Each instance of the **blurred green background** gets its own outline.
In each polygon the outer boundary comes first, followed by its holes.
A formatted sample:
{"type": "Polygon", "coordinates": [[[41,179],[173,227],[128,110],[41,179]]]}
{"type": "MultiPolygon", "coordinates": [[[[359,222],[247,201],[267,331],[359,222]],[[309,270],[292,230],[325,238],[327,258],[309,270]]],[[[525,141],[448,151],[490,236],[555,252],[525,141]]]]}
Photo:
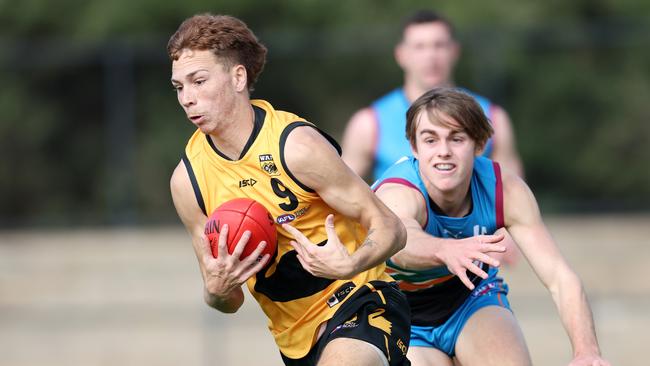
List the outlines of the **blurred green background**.
{"type": "Polygon", "coordinates": [[[543,212],[578,212],[585,213],[649,211],[650,203],[650,2],[639,0],[594,0],[526,2],[512,0],[471,2],[447,1],[216,1],[170,1],[136,0],[90,1],[0,0],[0,227],[155,224],[177,222],[169,194],[168,180],[193,129],[184,117],[169,83],[170,65],[165,49],[167,40],[184,18],[202,12],[230,14],[244,19],[269,49],[269,60],[252,97],[270,100],[276,108],[289,110],[309,119],[339,139],[350,114],[401,83],[401,72],[391,57],[402,18],[416,9],[428,7],[446,14],[456,25],[464,51],[456,75],[457,83],[491,98],[511,113],[529,184],[539,198],[543,212]]]}

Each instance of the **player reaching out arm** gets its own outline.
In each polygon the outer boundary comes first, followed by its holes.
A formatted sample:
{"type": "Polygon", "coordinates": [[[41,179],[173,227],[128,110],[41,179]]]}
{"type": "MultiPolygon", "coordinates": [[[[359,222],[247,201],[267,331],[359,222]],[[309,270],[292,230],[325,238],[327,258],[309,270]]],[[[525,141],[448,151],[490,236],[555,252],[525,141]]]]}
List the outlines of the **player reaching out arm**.
{"type": "MultiPolygon", "coordinates": [[[[395,89],[375,101],[371,105],[356,112],[350,119],[343,135],[343,159],[354,171],[363,177],[371,174],[374,180],[378,179],[386,169],[403,156],[411,156],[409,141],[404,136],[407,109],[418,97],[434,87],[450,87],[455,85],[453,72],[461,53],[461,46],[457,39],[454,26],[450,20],[439,14],[428,10],[418,10],[403,21],[401,38],[394,50],[395,60],[404,73],[403,86],[395,89]]],[[[495,132],[487,141],[480,154],[498,162],[507,169],[523,176],[522,164],[516,147],[512,124],[506,110],[484,97],[465,89],[461,89],[475,98],[490,121],[495,132]]],[[[502,253],[491,253],[507,265],[515,265],[520,255],[516,245],[506,232],[502,243],[508,250],[502,253]]]]}
{"type": "MultiPolygon", "coordinates": [[[[427,10],[418,10],[405,19],[401,27],[401,38],[394,48],[394,59],[403,72],[403,85],[382,96],[367,107],[360,109],[351,116],[343,135],[343,159],[356,173],[363,177],[370,175],[375,181],[391,165],[403,156],[411,155],[408,141],[403,136],[407,110],[413,101],[429,90],[436,87],[451,87],[455,85],[454,70],[461,54],[461,46],[457,38],[454,24],[441,14],[427,10]]],[[[516,147],[512,124],[506,110],[486,98],[468,90],[462,89],[477,99],[483,111],[492,123],[494,128],[494,135],[486,144],[483,155],[496,161],[519,175],[523,175],[522,164],[516,147]]]]}
{"type": "Polygon", "coordinates": [[[550,291],[574,350],[572,365],[610,365],[601,358],[594,329],[591,311],[580,281],[561,255],[542,220],[534,197],[524,182],[514,174],[500,169],[498,164],[477,155],[493,131],[475,100],[467,94],[452,89],[438,88],[428,92],[414,102],[407,115],[407,133],[415,156],[390,167],[375,186],[378,196],[403,220],[408,232],[407,247],[389,261],[391,273],[406,293],[412,310],[411,347],[408,355],[414,365],[451,365],[454,357],[463,365],[531,365],[531,360],[523,336],[507,300],[508,286],[497,275],[499,262],[489,256],[505,249],[500,243],[504,236],[496,230],[508,230],[543,283],[550,291]]]}
{"type": "Polygon", "coordinates": [[[505,223],[506,227],[516,241],[535,272],[545,286],[550,292],[572,344],[574,358],[570,365],[606,366],[610,364],[601,358],[590,307],[580,279],[570,267],[563,257],[543,222],[534,196],[526,184],[518,177],[512,174],[505,174],[503,178],[505,212],[505,223]]]}
{"type": "Polygon", "coordinates": [[[461,239],[450,239],[436,238],[423,230],[428,220],[426,204],[421,193],[415,189],[407,188],[398,183],[383,183],[377,191],[377,195],[398,215],[406,227],[408,235],[408,245],[401,251],[391,258],[391,262],[400,267],[410,270],[426,270],[433,267],[446,266],[450,273],[456,275],[463,284],[472,291],[475,287],[468,275],[472,273],[484,279],[488,277],[487,273],[473,262],[479,261],[494,267],[500,266],[500,262],[487,254],[496,252],[501,253],[507,249],[501,244],[504,235],[498,231],[493,235],[487,235],[473,236],[461,239]]]}

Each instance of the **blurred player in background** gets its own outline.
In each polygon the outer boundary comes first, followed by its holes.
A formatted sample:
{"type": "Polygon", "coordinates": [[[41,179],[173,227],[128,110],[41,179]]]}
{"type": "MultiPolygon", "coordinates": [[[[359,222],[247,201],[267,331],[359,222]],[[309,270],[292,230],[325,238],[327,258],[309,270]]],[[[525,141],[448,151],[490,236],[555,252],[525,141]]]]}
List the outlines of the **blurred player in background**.
{"type": "MultiPolygon", "coordinates": [[[[395,48],[395,59],[404,72],[404,84],[375,101],[372,105],[355,113],[348,123],[343,136],[343,159],[356,173],[363,177],[372,169],[373,179],[377,179],[389,167],[401,157],[411,155],[410,146],[404,135],[407,109],[414,100],[432,88],[454,86],[453,71],[460,54],[460,46],[457,42],[453,25],[444,17],[432,11],[420,10],[405,19],[402,28],[402,38],[395,48]]],[[[488,140],[482,154],[498,162],[514,173],[523,176],[522,164],[516,149],[511,123],[506,111],[483,96],[464,90],[475,98],[492,124],[495,132],[493,137],[488,140]]],[[[520,253],[508,237],[505,242],[508,250],[498,255],[505,264],[513,264],[517,262],[520,253]]]]}
{"type": "MultiPolygon", "coordinates": [[[[432,88],[454,86],[453,71],[460,54],[460,46],[457,42],[453,25],[444,17],[432,11],[420,10],[408,17],[403,23],[401,41],[395,46],[395,59],[404,72],[404,85],[379,98],[368,107],[357,111],[349,121],[343,137],[343,160],[360,176],[365,176],[372,170],[373,179],[377,179],[387,168],[400,158],[411,154],[408,142],[403,135],[406,111],[413,101],[432,88]]],[[[486,98],[466,90],[470,94],[475,97],[493,126],[495,133],[486,145],[483,155],[499,162],[508,169],[522,176],[522,165],[516,149],[510,120],[506,111],[491,102],[486,98]]]]}
{"type": "Polygon", "coordinates": [[[337,143],[312,124],[293,114],[276,110],[267,101],[250,99],[250,92],[265,63],[267,50],[243,22],[233,17],[206,14],[192,17],[184,21],[168,42],[168,52],[172,62],[172,83],[186,116],[198,128],[187,144],[184,156],[171,177],[172,197],[179,216],[190,234],[204,282],[204,297],[207,304],[222,312],[235,313],[245,300],[241,286],[245,282],[269,320],[268,324],[286,365],[409,365],[406,355],[409,339],[409,307],[405,297],[385,271],[384,262],[404,246],[405,230],[400,221],[341,160],[337,143]],[[207,215],[222,203],[238,196],[255,199],[267,208],[278,225],[278,249],[274,256],[265,255],[258,261],[264,242],[248,257],[238,260],[250,234],[244,234],[231,256],[226,251],[227,226],[221,230],[218,246],[218,257],[214,258],[204,232],[207,215]]]}
{"type": "Polygon", "coordinates": [[[475,99],[461,91],[448,88],[435,88],[418,98],[407,112],[406,133],[414,155],[391,166],[374,185],[377,195],[401,218],[408,231],[407,246],[388,262],[389,271],[407,294],[412,311],[412,325],[409,358],[414,365],[452,365],[454,357],[462,366],[485,365],[530,365],[531,361],[523,335],[508,303],[508,286],[497,275],[499,263],[490,254],[506,249],[501,244],[503,234],[493,235],[497,229],[504,228],[512,235],[537,275],[550,292],[573,347],[574,358],[570,365],[601,366],[610,364],[601,358],[589,305],[580,280],[563,258],[542,219],[534,196],[521,178],[480,154],[494,130],[475,99]]]}

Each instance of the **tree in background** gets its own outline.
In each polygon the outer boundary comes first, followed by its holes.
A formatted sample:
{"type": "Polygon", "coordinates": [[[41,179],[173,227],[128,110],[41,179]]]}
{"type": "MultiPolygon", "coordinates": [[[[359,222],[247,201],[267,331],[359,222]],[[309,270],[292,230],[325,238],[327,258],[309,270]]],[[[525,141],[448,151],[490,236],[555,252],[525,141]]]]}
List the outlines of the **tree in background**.
{"type": "MultiPolygon", "coordinates": [[[[376,4],[370,0],[358,1],[332,6],[331,2],[297,1],[255,2],[251,0],[212,2],[198,0],[160,3],[152,0],[100,2],[63,1],[54,6],[43,0],[0,3],[0,82],[0,152],[0,226],[29,225],[174,222],[174,212],[164,183],[183,149],[179,142],[193,131],[191,125],[171,122],[182,119],[168,81],[168,62],[162,50],[167,36],[181,19],[198,12],[215,11],[234,14],[259,29],[259,36],[272,50],[262,81],[253,96],[272,100],[275,105],[321,123],[321,127],[338,137],[353,109],[374,100],[376,93],[400,82],[400,71],[392,59],[391,50],[398,33],[394,19],[432,3],[421,1],[376,4]]],[[[468,4],[450,1],[437,2],[438,8],[458,24],[465,54],[457,68],[457,82],[489,95],[508,109],[516,126],[518,144],[527,169],[527,178],[546,211],[650,209],[650,131],[648,101],[650,97],[650,48],[648,16],[650,4],[641,0],[556,2],[523,4],[510,0],[468,4]]]]}

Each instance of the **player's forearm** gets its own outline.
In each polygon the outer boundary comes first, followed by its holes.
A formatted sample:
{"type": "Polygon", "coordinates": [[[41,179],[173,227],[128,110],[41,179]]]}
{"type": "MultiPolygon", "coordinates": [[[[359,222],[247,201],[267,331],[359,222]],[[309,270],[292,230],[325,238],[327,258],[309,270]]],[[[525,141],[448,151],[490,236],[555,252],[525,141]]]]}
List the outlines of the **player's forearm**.
{"type": "Polygon", "coordinates": [[[363,243],[351,256],[354,264],[354,275],[374,267],[384,262],[389,258],[404,248],[406,241],[407,233],[401,221],[395,217],[386,216],[376,221],[376,224],[371,224],[366,238],[363,243]]]}
{"type": "Polygon", "coordinates": [[[555,303],[557,304],[561,319],[570,339],[573,348],[574,356],[587,355],[600,355],[600,350],[597,341],[591,309],[587,298],[579,278],[572,271],[562,275],[558,279],[559,285],[556,290],[551,290],[555,303]]]}
{"type": "Polygon", "coordinates": [[[206,269],[202,255],[200,248],[202,239],[198,231],[193,238],[193,243],[197,256],[199,259],[199,268],[203,278],[204,284],[204,290],[203,294],[206,304],[215,309],[225,313],[232,313],[236,312],[243,302],[243,293],[240,288],[236,288],[228,290],[222,288],[209,279],[210,277],[206,269]]]}
{"type": "Polygon", "coordinates": [[[406,247],[391,258],[396,265],[405,269],[412,269],[417,270],[428,269],[433,267],[446,265],[437,255],[445,244],[446,239],[436,238],[424,232],[420,228],[410,227],[407,224],[407,242],[406,247]]]}

